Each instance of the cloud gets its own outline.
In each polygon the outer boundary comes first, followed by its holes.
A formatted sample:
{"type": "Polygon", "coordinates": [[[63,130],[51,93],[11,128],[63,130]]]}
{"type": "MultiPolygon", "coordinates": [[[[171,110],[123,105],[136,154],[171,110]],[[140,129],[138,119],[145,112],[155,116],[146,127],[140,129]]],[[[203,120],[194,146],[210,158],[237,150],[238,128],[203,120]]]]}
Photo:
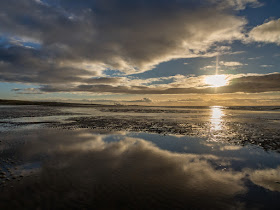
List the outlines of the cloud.
{"type": "Polygon", "coordinates": [[[219,64],[225,66],[229,67],[233,67],[246,65],[248,64],[243,64],[239,62],[234,61],[236,62],[230,61],[232,62],[226,62],[223,61],[219,62],[219,64]]]}
{"type": "Polygon", "coordinates": [[[47,57],[39,51],[35,49],[24,48],[16,46],[8,48],[0,48],[0,58],[2,59],[2,63],[0,66],[0,81],[5,82],[15,82],[32,83],[41,84],[70,83],[82,81],[84,76],[98,76],[98,72],[90,71],[80,68],[64,66],[59,63],[53,58],[47,57]]]}
{"type": "Polygon", "coordinates": [[[11,90],[17,92],[23,90],[19,88],[14,88],[11,90]]]}
{"type": "Polygon", "coordinates": [[[221,2],[220,6],[227,8],[230,7],[235,9],[236,10],[243,10],[247,7],[248,3],[251,7],[255,8],[263,6],[264,5],[257,0],[212,0],[214,1],[221,2]]]}
{"type": "MultiPolygon", "coordinates": [[[[21,45],[10,43],[10,49],[2,48],[1,59],[7,63],[7,70],[2,72],[1,67],[2,81],[9,81],[47,83],[52,83],[52,79],[59,81],[59,77],[65,76],[65,82],[74,82],[76,77],[79,83],[79,76],[84,69],[76,68],[76,66],[85,62],[103,65],[101,71],[108,69],[119,70],[127,74],[137,73],[149,70],[158,64],[172,59],[205,56],[211,51],[211,46],[218,42],[229,42],[244,38],[242,30],[247,22],[244,18],[236,16],[229,10],[240,9],[237,3],[227,2],[228,8],[221,7],[222,1],[166,1],[144,0],[139,2],[108,0],[105,4],[102,0],[81,2],[73,1],[36,1],[26,0],[20,1],[12,0],[8,2],[0,1],[1,25],[0,34],[3,38],[8,35],[16,37],[20,40],[28,38],[32,42],[38,43],[41,47],[34,49],[27,48],[21,41],[21,45]],[[78,72],[72,73],[65,64],[69,62],[73,64],[71,68],[78,72]],[[49,80],[42,78],[49,75],[49,80]],[[16,55],[16,59],[8,59],[16,55]],[[24,60],[28,61],[22,65],[24,60]]],[[[245,5],[253,1],[242,1],[241,5],[245,5]]]]}
{"type": "Polygon", "coordinates": [[[219,92],[224,93],[244,92],[247,93],[256,93],[274,91],[280,91],[280,85],[279,81],[280,79],[280,75],[279,73],[275,73],[273,74],[261,75],[249,76],[245,76],[238,78],[236,78],[231,80],[229,85],[224,87],[220,88],[219,92]]]}
{"type": "Polygon", "coordinates": [[[11,90],[15,92],[18,94],[42,94],[44,93],[39,90],[40,89],[34,88],[28,88],[22,89],[18,88],[15,88],[11,90]]]}
{"type": "Polygon", "coordinates": [[[266,68],[273,67],[273,65],[260,65],[260,67],[266,68]]]}
{"type": "MultiPolygon", "coordinates": [[[[0,82],[32,83],[40,86],[39,90],[29,90],[15,91],[23,94],[47,92],[72,92],[136,94],[169,94],[192,93],[214,93],[213,89],[200,87],[203,83],[203,77],[189,78],[178,76],[143,79],[134,78],[126,75],[148,71],[160,63],[180,58],[206,57],[214,56],[218,53],[230,53],[231,47],[226,45],[232,41],[244,39],[244,28],[247,23],[245,18],[236,15],[236,10],[241,10],[249,6],[254,7],[262,5],[256,0],[215,0],[195,1],[191,0],[181,1],[151,0],[136,1],[122,0],[108,0],[86,1],[62,0],[58,1],[50,0],[43,1],[37,0],[8,1],[10,2],[0,1],[1,26],[0,31],[0,82]],[[115,77],[106,75],[109,69],[119,75],[115,77]]],[[[237,66],[246,65],[238,62],[222,62],[224,66],[237,66]]],[[[209,65],[206,69],[214,67],[209,65]]]]}
{"type": "MultiPolygon", "coordinates": [[[[219,64],[220,66],[229,67],[238,67],[246,65],[247,65],[249,64],[244,64],[240,62],[234,61],[220,61],[219,64]]],[[[216,65],[209,65],[205,66],[199,69],[204,70],[212,70],[216,69],[216,65]]]]}
{"type": "Polygon", "coordinates": [[[255,57],[247,58],[250,60],[257,60],[263,58],[265,56],[259,56],[255,57]]]}
{"type": "Polygon", "coordinates": [[[83,82],[97,84],[106,84],[113,83],[111,84],[118,83],[119,83],[125,80],[125,78],[117,77],[110,77],[112,78],[106,77],[101,77],[97,78],[92,78],[86,79],[80,82],[83,82]]]}
{"type": "Polygon", "coordinates": [[[205,66],[199,69],[204,70],[215,69],[217,67],[213,65],[208,65],[206,66],[205,66]]]}
{"type": "Polygon", "coordinates": [[[251,74],[245,75],[244,74],[238,75],[227,75],[230,83],[226,86],[215,88],[207,87],[204,81],[207,76],[191,77],[177,76],[177,79],[172,83],[159,86],[125,86],[121,85],[117,86],[107,85],[80,85],[72,87],[66,86],[43,86],[39,89],[44,92],[81,92],[102,93],[106,93],[135,94],[188,94],[192,93],[203,94],[231,93],[243,92],[246,93],[257,93],[275,91],[280,91],[280,82],[279,84],[280,77],[280,73],[274,73],[272,74],[260,75],[256,74],[250,75],[251,74]]]}
{"type": "Polygon", "coordinates": [[[280,45],[280,35],[279,37],[280,31],[280,19],[276,20],[272,20],[256,27],[251,30],[249,34],[249,38],[253,40],[253,41],[269,43],[275,43],[278,45],[280,45]]]}

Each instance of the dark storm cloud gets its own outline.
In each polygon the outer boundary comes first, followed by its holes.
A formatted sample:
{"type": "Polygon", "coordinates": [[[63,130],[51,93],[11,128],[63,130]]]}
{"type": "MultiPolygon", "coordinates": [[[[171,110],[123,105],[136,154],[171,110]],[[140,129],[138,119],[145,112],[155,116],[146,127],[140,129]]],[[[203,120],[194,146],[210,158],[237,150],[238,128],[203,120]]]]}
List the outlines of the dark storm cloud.
{"type": "Polygon", "coordinates": [[[69,88],[65,86],[44,86],[40,88],[41,91],[46,92],[80,92],[103,93],[107,92],[110,93],[133,94],[177,94],[200,93],[208,94],[221,93],[234,93],[238,92],[251,93],[257,93],[275,91],[280,91],[280,76],[279,72],[274,74],[263,75],[255,76],[245,76],[238,78],[232,79],[229,85],[223,87],[215,88],[210,87],[206,88],[175,88],[165,87],[167,88],[159,87],[135,86],[124,86],[102,85],[81,85],[69,88]]]}

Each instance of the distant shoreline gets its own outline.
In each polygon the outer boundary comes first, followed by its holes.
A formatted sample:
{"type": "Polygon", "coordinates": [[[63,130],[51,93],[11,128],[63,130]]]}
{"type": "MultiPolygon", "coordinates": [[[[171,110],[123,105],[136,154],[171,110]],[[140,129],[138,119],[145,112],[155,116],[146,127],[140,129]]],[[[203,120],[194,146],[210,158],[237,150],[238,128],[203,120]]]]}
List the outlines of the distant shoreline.
{"type": "Polygon", "coordinates": [[[32,101],[14,100],[6,100],[0,99],[0,105],[36,105],[53,106],[105,106],[107,105],[99,104],[90,104],[74,103],[56,102],[48,102],[36,101],[32,101]]]}
{"type": "MultiPolygon", "coordinates": [[[[51,106],[55,106],[82,107],[94,107],[98,106],[113,107],[160,107],[165,108],[163,107],[170,108],[203,108],[216,107],[214,106],[187,106],[189,105],[181,106],[163,106],[143,105],[118,105],[98,104],[92,104],[76,103],[58,102],[54,102],[34,101],[14,100],[12,100],[0,99],[0,105],[34,105],[51,106]]],[[[276,110],[280,109],[280,106],[223,106],[217,105],[217,107],[221,107],[233,109],[243,108],[247,108],[260,107],[258,108],[265,107],[277,107],[276,110]]]]}

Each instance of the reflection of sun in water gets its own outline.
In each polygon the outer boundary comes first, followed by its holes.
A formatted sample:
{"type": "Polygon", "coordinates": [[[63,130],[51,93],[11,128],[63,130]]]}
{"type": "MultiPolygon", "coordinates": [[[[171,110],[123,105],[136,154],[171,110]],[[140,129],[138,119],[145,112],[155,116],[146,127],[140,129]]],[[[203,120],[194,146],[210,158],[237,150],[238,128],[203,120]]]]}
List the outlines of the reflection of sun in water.
{"type": "Polygon", "coordinates": [[[211,126],[212,130],[217,131],[217,130],[221,130],[222,126],[222,120],[223,122],[222,118],[224,115],[222,108],[223,107],[218,106],[215,106],[211,107],[212,114],[210,119],[211,123],[211,126]]]}
{"type": "Polygon", "coordinates": [[[228,80],[226,76],[227,75],[213,75],[211,76],[207,76],[205,79],[205,83],[211,86],[212,87],[219,87],[224,86],[228,84],[228,80]]]}

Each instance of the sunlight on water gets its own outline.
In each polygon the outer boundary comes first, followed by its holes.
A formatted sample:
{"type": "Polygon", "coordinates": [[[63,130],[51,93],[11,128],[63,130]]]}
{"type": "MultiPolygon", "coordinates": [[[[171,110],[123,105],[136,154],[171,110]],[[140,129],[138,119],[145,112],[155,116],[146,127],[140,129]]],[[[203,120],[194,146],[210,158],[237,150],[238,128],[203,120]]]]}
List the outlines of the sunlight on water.
{"type": "Polygon", "coordinates": [[[222,124],[223,120],[222,118],[224,115],[224,113],[221,106],[215,106],[211,107],[211,109],[212,113],[210,118],[211,126],[211,130],[216,131],[221,130],[222,128],[222,124]]]}

